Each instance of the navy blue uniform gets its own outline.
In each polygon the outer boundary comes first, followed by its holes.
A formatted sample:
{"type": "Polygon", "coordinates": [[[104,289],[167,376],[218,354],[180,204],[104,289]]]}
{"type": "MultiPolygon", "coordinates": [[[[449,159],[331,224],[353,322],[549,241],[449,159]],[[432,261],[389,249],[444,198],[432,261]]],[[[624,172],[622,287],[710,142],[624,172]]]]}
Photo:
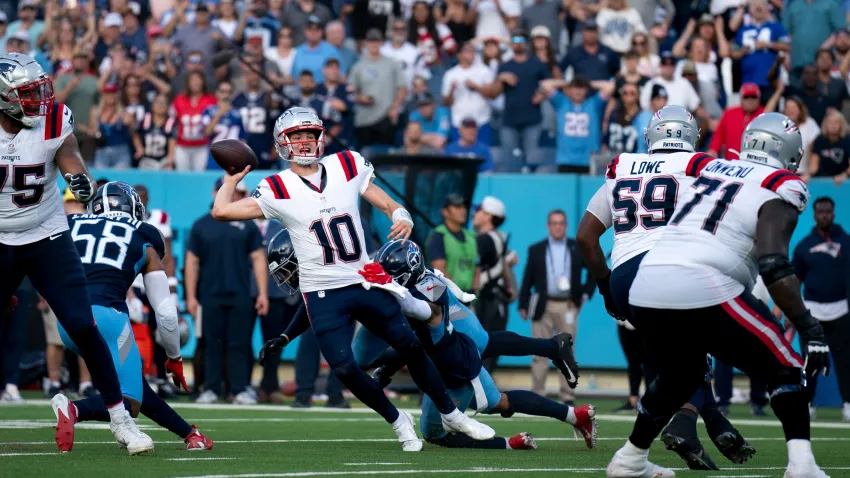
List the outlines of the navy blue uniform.
{"type": "Polygon", "coordinates": [[[234,111],[238,112],[242,120],[242,126],[247,135],[246,142],[256,154],[259,161],[259,169],[269,169],[277,162],[277,158],[271,154],[274,145],[272,133],[277,116],[271,110],[272,102],[269,93],[240,93],[233,99],[232,106],[234,111]]]}

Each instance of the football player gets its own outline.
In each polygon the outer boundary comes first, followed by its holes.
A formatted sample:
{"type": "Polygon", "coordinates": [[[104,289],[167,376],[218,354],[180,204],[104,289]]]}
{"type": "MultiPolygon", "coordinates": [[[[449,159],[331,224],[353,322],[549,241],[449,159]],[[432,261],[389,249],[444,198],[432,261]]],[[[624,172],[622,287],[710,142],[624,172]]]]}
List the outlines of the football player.
{"type": "MultiPolygon", "coordinates": [[[[162,260],[165,249],[163,237],[156,228],[144,222],[145,209],[137,193],[125,182],[110,182],[101,187],[87,206],[87,214],[70,215],[67,220],[84,268],[91,298],[92,312],[97,321],[100,332],[110,348],[119,377],[125,403],[134,417],[141,413],[179,436],[190,450],[210,450],[214,443],[202,435],[195,427],[188,424],[155,393],[143,378],[141,359],[130,323],[126,298],[127,291],[137,275],[142,274],[146,292],[158,322],[157,335],[168,356],[165,367],[177,385],[188,391],[183,374],[177,313],[170,291],[162,260]]],[[[67,452],[73,448],[75,423],[79,421],[108,421],[103,396],[96,396],[71,403],[64,394],[58,394],[50,401],[57,418],[56,441],[60,451],[67,452]]],[[[146,441],[126,445],[131,455],[152,451],[154,447],[153,441],[145,435],[146,441]]],[[[60,324],[59,332],[66,347],[77,352],[76,344],[60,324]]],[[[142,433],[133,424],[136,434],[142,433]]]]}
{"type": "MultiPolygon", "coordinates": [[[[659,239],[674,209],[711,157],[693,151],[700,132],[694,117],[681,106],[667,106],[654,113],[644,133],[649,154],[620,154],[609,164],[605,183],[592,198],[579,226],[577,239],[580,251],[597,282],[609,314],[634,326],[640,334],[642,326],[631,317],[628,300],[631,284],[643,258],[659,239]],[[609,269],[598,239],[613,225],[614,231],[614,245],[612,253],[613,271],[609,269]]],[[[710,374],[705,374],[706,379],[663,435],[665,445],[679,454],[688,464],[690,469],[717,470],[717,466],[705,451],[696,434],[696,415],[702,415],[711,439],[725,456],[735,463],[744,463],[755,451],[720,412],[714,399],[710,374]]]]}
{"type": "Polygon", "coordinates": [[[392,219],[391,237],[408,239],[414,224],[409,213],[373,182],[373,166],[356,152],[346,151],[324,158],[324,126],[314,111],[296,106],[284,112],[275,124],[274,139],[279,156],[290,163],[290,169],[265,178],[250,197],[233,202],[232,197],[236,184],[250,171],[249,166],[236,175],[227,174],[216,196],[211,215],[221,221],[248,220],[264,217],[277,219],[289,230],[299,260],[301,291],[322,353],[338,377],[355,396],[381,415],[393,427],[405,451],[421,451],[422,443],[415,434],[412,416],[400,412],[387,398],[380,387],[356,365],[351,348],[352,319],[357,320],[402,354],[415,382],[438,406],[444,427],[479,440],[491,439],[495,434],[493,429],[466,416],[453,403],[437,370],[408,324],[397,301],[385,291],[370,286],[358,272],[368,261],[359,211],[360,196],[392,219]]]}
{"type": "MultiPolygon", "coordinates": [[[[73,114],[65,104],[55,103],[52,82],[40,65],[29,56],[17,53],[8,53],[0,56],[0,151],[0,278],[0,304],[9,304],[24,276],[28,277],[37,291],[47,302],[64,328],[77,345],[109,410],[110,429],[118,442],[132,447],[150,438],[139,433],[124,405],[116,371],[107,346],[98,330],[92,315],[83,268],[71,237],[56,181],[57,172],[61,172],[78,202],[87,203],[95,193],[94,183],[81,156],[73,130],[73,114]]],[[[0,322],[6,320],[7,314],[0,310],[0,322]]]]}
{"type": "Polygon", "coordinates": [[[668,359],[657,361],[658,376],[641,400],[642,407],[628,442],[615,454],[607,469],[608,477],[655,476],[674,476],[673,472],[648,462],[649,447],[667,421],[703,380],[703,365],[706,352],[768,385],[774,412],[782,423],[787,443],[789,461],[785,478],[821,478],[827,476],[817,465],[811,450],[807,393],[804,389],[803,368],[813,375],[829,370],[829,352],[820,323],[807,311],[800,295],[800,285],[788,257],[788,246],[800,212],[805,209],[809,196],[805,183],[794,173],[803,152],[801,135],[795,123],[780,113],[766,113],[754,119],[743,132],[740,161],[716,160],[693,166],[701,170],[687,197],[677,205],[668,226],[641,262],[628,295],[633,316],[647,337],[649,348],[668,359]],[[807,363],[794,351],[766,305],[751,294],[757,273],[761,275],[774,301],[797,328],[807,363]]]}

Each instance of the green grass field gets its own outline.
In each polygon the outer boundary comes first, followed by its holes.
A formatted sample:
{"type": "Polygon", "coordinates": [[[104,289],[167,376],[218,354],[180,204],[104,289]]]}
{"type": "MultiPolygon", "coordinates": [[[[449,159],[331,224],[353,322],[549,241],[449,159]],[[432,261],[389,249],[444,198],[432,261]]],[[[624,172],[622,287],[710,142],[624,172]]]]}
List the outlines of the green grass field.
{"type": "MultiPolygon", "coordinates": [[[[502,476],[604,476],[604,467],[631,430],[633,416],[618,416],[607,413],[619,404],[609,400],[595,402],[599,412],[600,441],[597,450],[587,450],[583,441],[575,441],[571,427],[545,418],[478,416],[503,436],[525,431],[532,432],[541,447],[537,451],[449,450],[427,445],[421,453],[403,453],[388,425],[372,412],[358,407],[350,411],[327,411],[320,407],[308,410],[292,410],[287,407],[264,406],[238,407],[229,405],[199,406],[187,403],[174,403],[177,411],[216,442],[212,452],[186,452],[182,442],[144,417],[138,423],[157,442],[154,454],[130,457],[116,446],[106,424],[78,425],[75,448],[68,455],[57,452],[53,437],[54,417],[48,401],[40,400],[35,403],[0,406],[0,477],[155,477],[266,476],[273,477],[417,475],[479,476],[483,473],[502,476]]],[[[782,476],[786,462],[786,448],[779,423],[772,418],[750,420],[746,406],[734,407],[732,420],[758,450],[754,459],[741,467],[727,462],[699,430],[709,453],[724,470],[711,476],[762,477],[782,476]]],[[[838,411],[822,409],[812,429],[813,445],[818,462],[833,477],[850,477],[850,423],[840,423],[838,411]]],[[[684,462],[657,442],[650,455],[655,462],[681,470],[684,462]]],[[[683,470],[676,475],[690,478],[700,473],[683,470]]],[[[400,404],[411,410],[415,402],[407,401],[400,404]]]]}

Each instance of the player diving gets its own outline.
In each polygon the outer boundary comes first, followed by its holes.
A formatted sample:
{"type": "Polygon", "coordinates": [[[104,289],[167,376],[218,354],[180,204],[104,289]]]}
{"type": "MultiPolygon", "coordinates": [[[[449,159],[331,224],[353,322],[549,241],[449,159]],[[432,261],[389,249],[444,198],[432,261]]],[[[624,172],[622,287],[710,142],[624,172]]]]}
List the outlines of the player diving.
{"type": "Polygon", "coordinates": [[[423,442],[415,434],[413,416],[399,411],[387,398],[378,384],[357,366],[351,346],[354,319],[381,338],[402,355],[416,384],[437,405],[443,427],[450,431],[463,433],[476,440],[488,440],[495,436],[495,431],[460,412],[449,395],[438,371],[408,324],[397,301],[385,290],[370,286],[359,272],[368,261],[360,217],[359,205],[361,197],[392,219],[390,238],[408,239],[414,223],[410,213],[373,182],[373,166],[357,152],[347,151],[324,157],[325,131],[322,122],[312,110],[301,107],[287,109],[276,121],[273,135],[279,158],[291,163],[289,169],[265,178],[248,198],[233,202],[234,187],[251,170],[249,165],[236,175],[227,173],[215,199],[211,215],[219,221],[233,221],[263,218],[276,219],[289,230],[300,267],[300,288],[321,352],[337,376],[356,397],[383,417],[396,433],[404,451],[421,451],[423,442]]]}

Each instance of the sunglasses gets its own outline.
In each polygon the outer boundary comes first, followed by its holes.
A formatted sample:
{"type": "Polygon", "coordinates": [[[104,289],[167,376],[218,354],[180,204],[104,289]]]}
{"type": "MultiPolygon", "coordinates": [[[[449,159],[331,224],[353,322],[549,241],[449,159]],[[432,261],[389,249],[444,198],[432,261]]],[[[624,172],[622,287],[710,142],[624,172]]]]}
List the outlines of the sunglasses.
{"type": "Polygon", "coordinates": [[[520,44],[524,44],[527,41],[525,37],[519,36],[515,36],[511,38],[512,43],[520,44]]]}

